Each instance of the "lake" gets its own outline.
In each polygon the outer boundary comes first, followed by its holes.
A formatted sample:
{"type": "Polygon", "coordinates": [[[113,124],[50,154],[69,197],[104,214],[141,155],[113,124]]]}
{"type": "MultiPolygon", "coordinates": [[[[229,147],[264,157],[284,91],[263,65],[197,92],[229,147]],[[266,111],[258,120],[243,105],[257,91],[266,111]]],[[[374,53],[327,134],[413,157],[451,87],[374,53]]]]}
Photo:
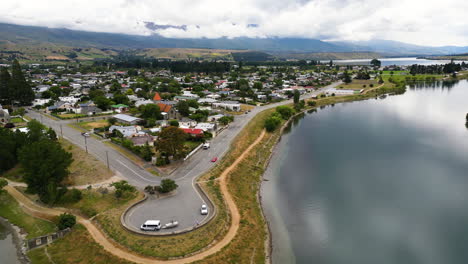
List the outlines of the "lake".
{"type": "MultiPolygon", "coordinates": [[[[403,58],[379,58],[383,66],[395,65],[400,66],[406,66],[415,64],[424,65],[445,64],[450,63],[450,60],[433,60],[419,59],[415,57],[407,57],[403,58]]],[[[338,65],[370,65],[371,59],[356,59],[352,60],[333,60],[334,63],[338,65]]],[[[322,61],[324,64],[330,61],[322,61]]],[[[457,61],[455,62],[459,63],[462,61],[457,61]]]]}
{"type": "Polygon", "coordinates": [[[273,263],[356,264],[448,264],[468,263],[468,161],[468,130],[465,126],[465,117],[468,111],[468,81],[461,81],[453,85],[423,84],[409,89],[405,94],[386,98],[340,104],[321,109],[296,121],[288,133],[282,137],[265,175],[266,180],[262,185],[262,193],[265,212],[269,221],[273,239],[273,263]]]}
{"type": "Polygon", "coordinates": [[[13,241],[13,237],[10,229],[1,221],[0,222],[0,252],[1,260],[0,262],[3,264],[19,264],[22,263],[18,260],[17,251],[13,241]]]}

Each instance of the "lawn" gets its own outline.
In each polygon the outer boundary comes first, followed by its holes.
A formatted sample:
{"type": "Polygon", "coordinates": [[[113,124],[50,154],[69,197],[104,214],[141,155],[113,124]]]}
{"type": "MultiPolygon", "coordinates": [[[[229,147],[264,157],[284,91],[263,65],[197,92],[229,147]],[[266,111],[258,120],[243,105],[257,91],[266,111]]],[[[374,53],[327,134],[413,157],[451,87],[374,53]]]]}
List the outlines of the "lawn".
{"type": "Polygon", "coordinates": [[[2,192],[0,195],[0,216],[9,220],[13,224],[22,228],[28,233],[27,238],[32,238],[54,232],[57,229],[54,223],[33,217],[25,213],[21,208],[17,201],[6,192],[2,192]]]}
{"type": "Polygon", "coordinates": [[[74,145],[67,140],[61,139],[60,142],[63,148],[68,152],[72,153],[73,157],[73,161],[69,169],[70,173],[68,179],[66,180],[66,184],[73,185],[82,185],[95,183],[104,181],[108,179],[114,175],[112,171],[108,170],[106,165],[101,161],[97,160],[94,156],[88,154],[82,149],[74,145]]]}
{"type": "Polygon", "coordinates": [[[102,263],[123,264],[132,263],[116,257],[110,254],[106,251],[98,244],[96,243],[86,229],[81,225],[76,225],[71,232],[46,247],[43,247],[32,250],[27,253],[28,256],[34,264],[47,264],[51,263],[62,264],[89,264],[102,263]],[[47,252],[53,262],[51,262],[46,254],[45,249],[47,252]]]}
{"type": "Polygon", "coordinates": [[[107,120],[96,120],[98,121],[82,122],[81,122],[76,125],[88,131],[93,129],[96,128],[100,128],[108,126],[109,124],[107,120]]]}
{"type": "Polygon", "coordinates": [[[184,148],[186,149],[187,153],[187,154],[191,152],[197,147],[201,144],[203,143],[199,141],[190,141],[186,140],[184,144],[184,148]]]}
{"type": "Polygon", "coordinates": [[[361,80],[353,79],[351,83],[347,84],[342,84],[337,87],[340,89],[345,89],[358,90],[362,89],[371,88],[371,84],[374,88],[375,87],[379,85],[378,80],[361,80]]]}
{"type": "Polygon", "coordinates": [[[15,117],[9,120],[11,121],[9,122],[14,123],[24,123],[27,122],[22,119],[23,118],[17,117],[15,117]]]}

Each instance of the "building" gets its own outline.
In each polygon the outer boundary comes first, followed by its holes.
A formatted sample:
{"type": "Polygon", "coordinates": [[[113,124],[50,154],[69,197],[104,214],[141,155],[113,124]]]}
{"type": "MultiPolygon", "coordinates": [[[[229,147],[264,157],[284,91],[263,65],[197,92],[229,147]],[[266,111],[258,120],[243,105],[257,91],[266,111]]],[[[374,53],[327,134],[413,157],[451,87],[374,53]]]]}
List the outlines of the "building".
{"type": "Polygon", "coordinates": [[[165,120],[174,119],[179,119],[180,117],[180,115],[176,109],[171,105],[170,105],[163,103],[159,103],[156,105],[158,105],[163,116],[165,120]]]}
{"type": "Polygon", "coordinates": [[[216,133],[217,127],[215,123],[198,123],[195,127],[195,129],[200,129],[204,131],[209,133],[214,134],[216,133]]]}
{"type": "Polygon", "coordinates": [[[113,116],[118,122],[126,124],[134,125],[138,123],[142,119],[127,115],[123,114],[117,114],[113,116]]]}
{"type": "Polygon", "coordinates": [[[130,107],[124,104],[118,104],[116,105],[111,105],[112,110],[118,113],[120,113],[128,111],[129,108],[130,107]]]}
{"type": "Polygon", "coordinates": [[[9,123],[10,121],[10,117],[9,113],[7,109],[3,109],[1,105],[0,106],[0,122],[3,123],[9,123]]]}
{"type": "Polygon", "coordinates": [[[203,137],[204,133],[205,132],[201,129],[189,128],[182,128],[183,131],[193,137],[203,137]]]}
{"type": "Polygon", "coordinates": [[[222,102],[214,103],[212,104],[214,107],[223,108],[227,110],[234,111],[241,111],[241,106],[239,102],[235,101],[224,101],[222,102]]]}
{"type": "Polygon", "coordinates": [[[133,142],[134,147],[135,146],[143,146],[147,144],[150,146],[154,146],[155,137],[152,136],[146,133],[140,132],[138,133],[129,139],[133,142]]]}
{"type": "Polygon", "coordinates": [[[120,132],[124,137],[131,137],[139,132],[135,126],[118,126],[112,125],[114,126],[109,127],[109,132],[113,133],[114,130],[116,130],[120,132]]]}

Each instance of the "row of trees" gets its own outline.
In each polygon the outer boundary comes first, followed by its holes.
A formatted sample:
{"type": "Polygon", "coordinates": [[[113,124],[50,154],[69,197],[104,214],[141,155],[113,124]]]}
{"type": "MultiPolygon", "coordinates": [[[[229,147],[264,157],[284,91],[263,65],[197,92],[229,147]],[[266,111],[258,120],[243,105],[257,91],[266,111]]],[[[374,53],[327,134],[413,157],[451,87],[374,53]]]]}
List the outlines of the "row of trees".
{"type": "Polygon", "coordinates": [[[30,105],[35,98],[35,94],[32,89],[30,85],[26,80],[21,69],[21,67],[18,61],[14,59],[11,69],[11,75],[7,67],[0,67],[0,103],[8,105],[12,105],[14,103],[21,105],[30,105]]]}
{"type": "Polygon", "coordinates": [[[54,204],[66,193],[66,189],[62,184],[63,180],[69,175],[68,167],[73,161],[71,153],[66,152],[57,141],[56,133],[51,128],[47,129],[37,121],[34,120],[28,123],[29,133],[14,132],[0,127],[0,173],[12,168],[19,163],[24,171],[24,179],[28,186],[27,191],[33,194],[37,194],[42,202],[50,204],[54,204]]]}
{"type": "Polygon", "coordinates": [[[459,71],[465,66],[464,62],[461,64],[457,64],[452,62],[444,65],[419,65],[417,64],[410,66],[410,74],[414,75],[419,74],[450,74],[459,71]]]}

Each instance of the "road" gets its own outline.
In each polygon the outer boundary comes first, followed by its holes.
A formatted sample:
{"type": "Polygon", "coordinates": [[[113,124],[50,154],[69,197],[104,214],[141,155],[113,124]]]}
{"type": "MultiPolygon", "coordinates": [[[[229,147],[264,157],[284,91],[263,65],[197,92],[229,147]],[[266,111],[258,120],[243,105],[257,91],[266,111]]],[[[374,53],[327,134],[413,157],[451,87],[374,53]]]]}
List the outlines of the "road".
{"type": "MultiPolygon", "coordinates": [[[[174,219],[179,222],[179,226],[168,231],[172,232],[194,228],[209,218],[214,209],[209,207],[209,214],[204,216],[199,211],[202,204],[208,204],[194,186],[196,179],[216,164],[210,161],[214,157],[218,157],[218,161],[225,155],[234,139],[250,120],[262,111],[283,105],[292,103],[292,99],[254,108],[247,114],[235,116],[235,121],[210,142],[210,150],[201,150],[187,160],[167,178],[173,178],[179,186],[175,194],[164,198],[149,197],[145,202],[133,208],[129,211],[125,220],[128,226],[138,230],[140,225],[147,220],[154,219],[161,220],[163,225],[174,219]]],[[[77,122],[74,120],[54,120],[31,110],[27,115],[54,129],[60,137],[63,131],[63,137],[83,149],[87,148],[88,152],[103,162],[107,164],[107,154],[110,168],[119,176],[125,179],[131,184],[142,190],[146,185],[159,185],[161,178],[148,172],[124,156],[118,151],[93,137],[84,138],[79,131],[68,126],[69,123],[77,122]]],[[[337,85],[341,82],[337,82],[313,92],[303,95],[301,99],[309,98],[337,85]]],[[[161,229],[160,233],[167,232],[161,229]]]]}

